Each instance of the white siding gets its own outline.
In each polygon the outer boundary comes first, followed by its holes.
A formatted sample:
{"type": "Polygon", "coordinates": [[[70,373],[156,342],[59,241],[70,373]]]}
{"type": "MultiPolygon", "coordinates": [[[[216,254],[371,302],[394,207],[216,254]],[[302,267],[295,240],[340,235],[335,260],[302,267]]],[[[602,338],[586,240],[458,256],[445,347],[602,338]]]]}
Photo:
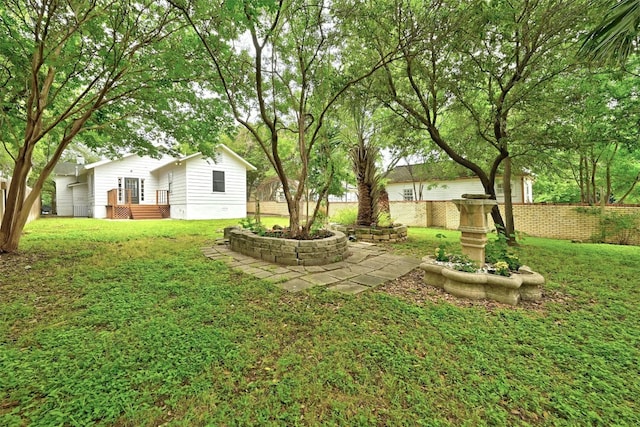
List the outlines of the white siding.
{"type": "Polygon", "coordinates": [[[73,199],[73,217],[88,217],[88,203],[87,205],[88,188],[86,183],[85,183],[81,185],[76,185],[72,187],[73,199]]]}
{"type": "MultiPolygon", "coordinates": [[[[457,199],[461,198],[462,194],[483,194],[485,190],[478,179],[458,179],[460,180],[443,181],[435,183],[415,183],[415,188],[414,199],[418,198],[420,191],[419,185],[422,184],[422,200],[428,200],[432,201],[457,199]]],[[[414,189],[414,184],[411,182],[403,183],[391,183],[386,186],[390,201],[403,201],[404,189],[414,189]]],[[[523,201],[522,194],[522,185],[520,180],[512,181],[512,200],[516,203],[520,203],[523,201]]],[[[497,198],[498,202],[503,202],[504,198],[502,193],[498,193],[497,198]]]]}
{"type": "Polygon", "coordinates": [[[56,192],[56,208],[58,216],[73,216],[73,189],[68,187],[68,185],[76,181],[76,177],[72,176],[55,176],[56,192]]]}
{"type": "MultiPolygon", "coordinates": [[[[205,159],[200,156],[189,159],[186,163],[186,193],[187,197],[185,219],[208,219],[241,218],[246,216],[246,168],[241,162],[222,150],[215,162],[210,159],[205,159]],[[225,192],[213,192],[213,170],[225,172],[225,192]]],[[[177,184],[175,173],[174,175],[174,185],[177,184]]],[[[176,205],[180,204],[181,200],[177,200],[176,205]]],[[[172,202],[172,217],[174,211],[172,202]]]]}
{"type": "Polygon", "coordinates": [[[87,183],[87,215],[90,217],[94,217],[95,195],[95,177],[94,170],[89,170],[86,175],[87,183]]]}
{"type": "MultiPolygon", "coordinates": [[[[134,155],[94,167],[94,200],[93,213],[96,218],[106,218],[107,194],[109,190],[118,188],[118,178],[133,178],[144,179],[144,201],[140,200],[139,204],[155,204],[156,191],[159,187],[156,174],[152,175],[150,171],[170,161],[172,158],[166,156],[161,159],[154,159],[150,157],[140,157],[134,155]]],[[[124,190],[124,180],[122,184],[124,190]]]]}

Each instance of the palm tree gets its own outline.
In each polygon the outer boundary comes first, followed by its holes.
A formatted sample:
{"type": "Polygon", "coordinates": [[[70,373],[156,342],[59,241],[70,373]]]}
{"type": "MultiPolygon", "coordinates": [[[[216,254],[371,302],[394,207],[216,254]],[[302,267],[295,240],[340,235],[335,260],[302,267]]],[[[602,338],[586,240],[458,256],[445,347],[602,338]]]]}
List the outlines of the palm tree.
{"type": "Polygon", "coordinates": [[[609,62],[624,63],[630,54],[638,48],[638,43],[640,20],[640,0],[621,0],[610,9],[599,26],[590,33],[581,48],[581,53],[590,58],[609,62]]]}

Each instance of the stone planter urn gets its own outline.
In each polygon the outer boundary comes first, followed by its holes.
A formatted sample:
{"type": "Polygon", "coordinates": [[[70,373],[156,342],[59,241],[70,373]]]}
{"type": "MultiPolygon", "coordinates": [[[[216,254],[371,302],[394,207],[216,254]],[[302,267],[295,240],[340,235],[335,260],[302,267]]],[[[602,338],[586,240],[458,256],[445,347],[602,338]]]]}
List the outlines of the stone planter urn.
{"type": "Polygon", "coordinates": [[[513,305],[517,305],[519,301],[536,301],[541,299],[542,295],[540,286],[544,283],[544,277],[525,266],[520,267],[519,271],[508,277],[486,273],[471,273],[458,271],[436,263],[434,259],[425,256],[420,267],[424,272],[423,281],[427,284],[440,288],[455,296],[472,299],[487,299],[513,305]]]}
{"type": "Polygon", "coordinates": [[[488,219],[488,215],[498,201],[482,197],[486,195],[463,195],[461,199],[451,200],[456,206],[460,213],[460,224],[458,230],[461,231],[461,238],[462,252],[474,261],[482,265],[485,259],[485,248],[487,241],[487,233],[491,231],[492,227],[488,219]]]}
{"type": "MultiPolygon", "coordinates": [[[[525,266],[520,267],[519,271],[507,277],[483,272],[475,273],[458,271],[443,264],[430,257],[425,257],[420,267],[424,272],[423,281],[427,284],[440,288],[455,296],[473,299],[488,299],[508,304],[515,305],[521,300],[537,301],[543,297],[540,286],[544,284],[544,277],[525,266]]],[[[462,252],[482,267],[485,263],[485,248],[487,241],[487,234],[493,228],[488,219],[489,214],[497,202],[490,199],[485,195],[463,195],[461,199],[453,200],[460,213],[460,224],[462,252]]]]}

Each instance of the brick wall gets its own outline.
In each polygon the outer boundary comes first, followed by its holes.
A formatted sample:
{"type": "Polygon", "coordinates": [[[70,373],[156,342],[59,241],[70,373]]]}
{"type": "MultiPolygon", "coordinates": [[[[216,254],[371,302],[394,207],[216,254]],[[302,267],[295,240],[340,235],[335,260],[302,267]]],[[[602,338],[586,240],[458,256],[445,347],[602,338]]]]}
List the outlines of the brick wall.
{"type": "MultiPolygon", "coordinates": [[[[593,236],[599,233],[599,216],[586,212],[593,208],[575,205],[531,204],[517,204],[513,206],[515,227],[517,231],[531,236],[562,239],[587,241],[593,236]]],[[[457,229],[459,225],[459,214],[455,205],[449,201],[419,201],[417,202],[390,202],[391,215],[394,220],[405,225],[425,227],[439,227],[447,229],[457,229]]],[[[268,202],[261,202],[261,212],[265,214],[288,215],[286,203],[268,202]]],[[[609,205],[604,207],[606,212],[616,212],[622,214],[640,214],[640,206],[621,206],[609,205]]],[[[329,216],[333,215],[340,210],[348,208],[357,208],[357,203],[332,202],[329,206],[329,216]]],[[[640,237],[636,236],[631,243],[640,246],[640,237]]],[[[501,212],[504,216],[504,206],[500,205],[501,212]]]]}

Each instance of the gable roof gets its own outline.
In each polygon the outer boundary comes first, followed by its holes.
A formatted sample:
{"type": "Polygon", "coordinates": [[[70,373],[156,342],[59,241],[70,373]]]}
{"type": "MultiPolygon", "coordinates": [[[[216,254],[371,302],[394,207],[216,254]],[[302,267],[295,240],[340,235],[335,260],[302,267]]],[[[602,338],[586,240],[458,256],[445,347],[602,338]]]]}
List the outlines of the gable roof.
{"type": "MultiPolygon", "coordinates": [[[[246,170],[257,170],[257,168],[248,162],[243,158],[236,153],[225,145],[221,143],[215,148],[221,149],[228,153],[232,157],[239,161],[240,163],[244,165],[246,170]]],[[[171,164],[176,161],[185,162],[198,157],[203,156],[201,152],[196,153],[179,158],[174,159],[151,170],[152,173],[171,164]]]]}
{"type": "Polygon", "coordinates": [[[389,183],[431,181],[439,181],[466,178],[471,178],[475,177],[472,171],[452,161],[446,162],[428,163],[409,165],[405,165],[397,166],[388,173],[386,177],[389,183]]]}
{"type": "MultiPolygon", "coordinates": [[[[88,170],[110,163],[138,155],[134,153],[130,153],[114,159],[105,159],[92,163],[84,165],[71,162],[62,162],[57,164],[54,170],[54,174],[61,176],[68,176],[85,173],[88,170]]],[[[244,165],[247,170],[256,170],[257,168],[248,162],[224,144],[219,144],[216,148],[224,150],[224,151],[244,165]]],[[[200,152],[196,153],[179,158],[175,158],[168,162],[163,164],[152,170],[152,172],[168,165],[176,161],[187,161],[202,155],[200,152]]]]}
{"type": "Polygon", "coordinates": [[[56,164],[53,172],[55,175],[62,176],[74,176],[80,173],[84,167],[84,165],[80,165],[73,162],[60,162],[56,164]]]}
{"type": "MultiPolygon", "coordinates": [[[[416,182],[448,181],[462,179],[473,179],[477,176],[470,170],[451,160],[452,161],[443,161],[439,162],[397,166],[389,172],[386,176],[389,183],[416,182]]],[[[514,171],[512,177],[529,176],[530,174],[525,171],[514,171]]]]}
{"type": "Polygon", "coordinates": [[[220,143],[221,144],[218,144],[217,148],[221,148],[227,152],[230,155],[235,158],[243,164],[244,164],[246,169],[254,171],[258,169],[257,168],[251,164],[224,144],[220,143]]]}

